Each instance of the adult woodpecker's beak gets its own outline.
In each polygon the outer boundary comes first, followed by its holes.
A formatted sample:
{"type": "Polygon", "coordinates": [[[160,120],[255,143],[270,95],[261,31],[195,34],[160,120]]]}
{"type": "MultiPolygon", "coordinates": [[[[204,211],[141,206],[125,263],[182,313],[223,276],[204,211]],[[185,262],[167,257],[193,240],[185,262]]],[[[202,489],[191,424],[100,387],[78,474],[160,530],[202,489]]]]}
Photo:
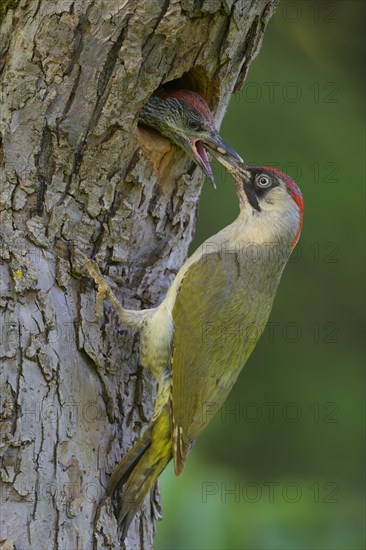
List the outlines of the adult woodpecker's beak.
{"type": "Polygon", "coordinates": [[[206,149],[221,163],[225,166],[236,167],[239,163],[243,163],[243,160],[217,133],[212,136],[199,139],[192,141],[192,149],[195,160],[212,182],[214,188],[216,188],[216,183],[212,171],[209,160],[207,156],[206,149]]]}
{"type": "Polygon", "coordinates": [[[244,206],[248,204],[254,209],[258,212],[260,212],[261,208],[258,202],[252,181],[252,174],[249,165],[247,165],[243,162],[240,162],[234,167],[227,165],[227,168],[233,179],[235,183],[237,193],[241,209],[246,207],[244,206]]]}
{"type": "Polygon", "coordinates": [[[246,164],[242,161],[235,166],[230,171],[233,175],[234,173],[237,178],[240,178],[245,182],[250,185],[252,177],[251,171],[248,169],[248,165],[246,164]]]}

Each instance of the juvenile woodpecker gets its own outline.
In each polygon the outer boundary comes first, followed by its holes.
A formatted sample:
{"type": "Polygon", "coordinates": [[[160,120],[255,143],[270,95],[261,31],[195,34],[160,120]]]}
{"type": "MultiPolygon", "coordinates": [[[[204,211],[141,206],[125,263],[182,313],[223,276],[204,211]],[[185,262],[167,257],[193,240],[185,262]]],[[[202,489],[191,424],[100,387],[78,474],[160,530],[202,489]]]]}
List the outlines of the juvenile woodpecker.
{"type": "Polygon", "coordinates": [[[226,143],[222,139],[216,130],[214,118],[206,101],[195,92],[187,90],[180,90],[168,92],[159,92],[151,96],[148,102],[139,113],[139,122],[157,130],[187,152],[189,155],[210,179],[215,188],[216,185],[205,148],[222,163],[225,159],[237,162],[242,160],[238,154],[226,143]]]}
{"type": "Polygon", "coordinates": [[[194,442],[226,399],[238,376],[265,328],[283,269],[300,236],[303,213],[303,200],[300,190],[288,175],[278,170],[266,167],[253,167],[241,163],[227,162],[227,157],[223,154],[224,162],[234,179],[240,206],[240,213],[234,222],[207,240],[182,266],[161,305],[153,309],[134,311],[122,308],[112,291],[90,261],[85,262],[99,288],[99,300],[103,297],[109,298],[116,308],[122,323],[141,331],[141,361],[144,366],[150,368],[159,381],[159,390],[153,417],[141,438],[127,454],[111,475],[107,489],[107,495],[112,495],[118,487],[122,487],[118,521],[124,537],[131,521],[143,502],[146,495],[172,458],[176,475],[180,474],[194,442]]]}

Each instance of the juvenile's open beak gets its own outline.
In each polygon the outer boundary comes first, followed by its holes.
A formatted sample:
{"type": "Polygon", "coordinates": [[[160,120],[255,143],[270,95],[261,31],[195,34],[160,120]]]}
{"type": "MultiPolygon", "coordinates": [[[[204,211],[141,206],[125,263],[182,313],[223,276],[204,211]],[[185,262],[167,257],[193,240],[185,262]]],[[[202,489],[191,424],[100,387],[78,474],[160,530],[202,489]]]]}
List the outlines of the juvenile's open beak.
{"type": "Polygon", "coordinates": [[[192,151],[197,164],[198,164],[210,180],[214,188],[216,189],[216,183],[212,171],[211,167],[210,162],[207,156],[203,141],[199,140],[194,140],[192,143],[192,151]]]}
{"type": "Polygon", "coordinates": [[[212,182],[214,188],[216,188],[216,184],[213,175],[209,160],[207,156],[206,149],[221,163],[227,168],[236,168],[239,163],[244,163],[241,158],[217,133],[211,137],[206,137],[196,140],[192,144],[192,148],[195,159],[197,163],[203,170],[212,182]]]}

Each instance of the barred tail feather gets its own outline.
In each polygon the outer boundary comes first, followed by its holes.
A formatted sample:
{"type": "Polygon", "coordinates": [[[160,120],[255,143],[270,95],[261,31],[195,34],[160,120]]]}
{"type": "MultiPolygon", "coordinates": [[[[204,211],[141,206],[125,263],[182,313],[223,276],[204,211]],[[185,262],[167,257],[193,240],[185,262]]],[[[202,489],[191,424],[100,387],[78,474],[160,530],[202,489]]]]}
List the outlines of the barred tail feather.
{"type": "Polygon", "coordinates": [[[167,406],[156,419],[149,425],[141,439],[133,447],[114,471],[109,481],[107,489],[107,495],[111,496],[118,487],[123,486],[119,501],[118,525],[124,539],[133,518],[142,505],[148,492],[172,458],[172,451],[169,412],[167,406]]]}
{"type": "Polygon", "coordinates": [[[148,448],[151,444],[151,440],[148,433],[149,429],[148,427],[143,436],[131,449],[124,458],[118,465],[113,472],[109,480],[106,492],[107,496],[112,496],[115,490],[126,482],[130,474],[148,448]]]}

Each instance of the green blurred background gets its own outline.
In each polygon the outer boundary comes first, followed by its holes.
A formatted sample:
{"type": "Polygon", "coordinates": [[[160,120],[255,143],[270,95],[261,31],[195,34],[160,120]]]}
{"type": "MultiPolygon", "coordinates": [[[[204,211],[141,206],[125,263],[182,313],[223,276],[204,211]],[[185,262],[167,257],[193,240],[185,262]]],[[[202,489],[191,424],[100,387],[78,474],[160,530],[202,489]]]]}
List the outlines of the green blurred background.
{"type": "MultiPolygon", "coordinates": [[[[244,88],[239,95],[233,97],[222,127],[222,135],[249,163],[274,165],[290,173],[299,183],[305,198],[304,228],[297,250],[285,271],[271,316],[271,328],[266,331],[242,373],[222,413],[217,415],[195,445],[182,476],[176,479],[170,466],[161,478],[161,486],[164,520],[158,524],[156,550],[223,549],[329,549],[354,550],[364,548],[364,455],[365,439],[363,325],[365,139],[364,134],[364,65],[365,3],[361,1],[289,1],[283,0],[267,29],[262,49],[252,65],[244,88]]],[[[215,166],[219,188],[215,193],[207,182],[202,193],[196,235],[191,249],[232,221],[238,212],[234,186],[219,167],[215,166]]]]}

